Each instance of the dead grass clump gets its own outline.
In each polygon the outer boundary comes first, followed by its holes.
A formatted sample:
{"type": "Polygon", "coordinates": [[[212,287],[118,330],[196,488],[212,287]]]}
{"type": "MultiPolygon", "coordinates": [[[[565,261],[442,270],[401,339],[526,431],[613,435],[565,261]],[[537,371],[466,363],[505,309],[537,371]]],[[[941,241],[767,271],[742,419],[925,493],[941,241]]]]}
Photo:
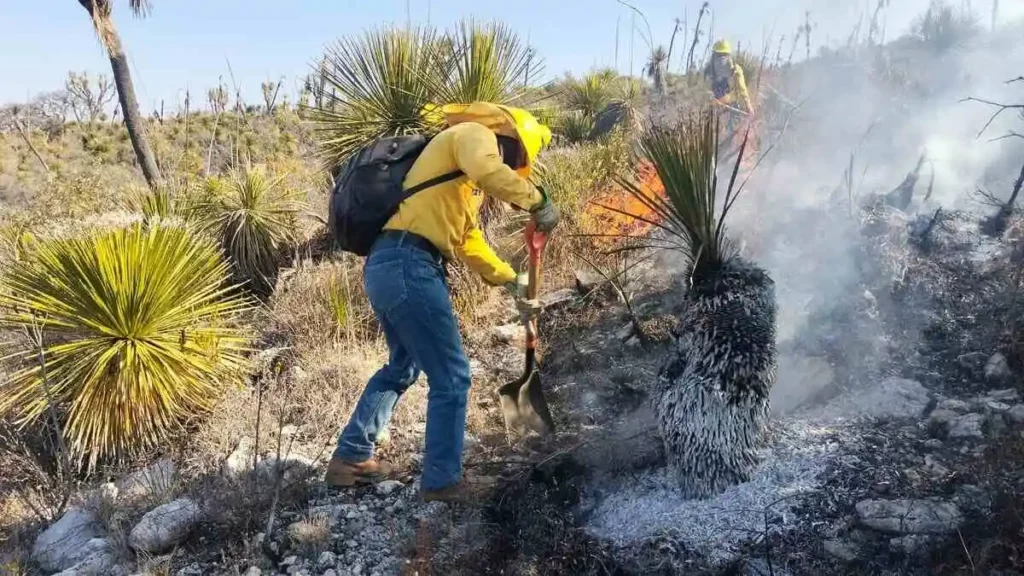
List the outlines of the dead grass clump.
{"type": "Polygon", "coordinates": [[[288,535],[292,545],[308,554],[322,551],[331,538],[330,518],[322,513],[313,513],[287,527],[288,535]]]}

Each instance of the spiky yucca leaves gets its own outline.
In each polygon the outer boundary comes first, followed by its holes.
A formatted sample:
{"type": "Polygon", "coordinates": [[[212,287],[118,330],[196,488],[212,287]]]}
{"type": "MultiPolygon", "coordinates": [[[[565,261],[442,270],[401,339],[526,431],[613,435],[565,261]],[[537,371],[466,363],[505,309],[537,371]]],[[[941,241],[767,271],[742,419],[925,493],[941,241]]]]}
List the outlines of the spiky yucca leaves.
{"type": "Polygon", "coordinates": [[[649,128],[640,138],[641,155],[653,164],[664,186],[664,196],[654,196],[628,181],[624,183],[628,191],[652,209],[658,217],[647,219],[665,234],[653,244],[680,250],[687,260],[687,306],[679,321],[682,332],[659,377],[653,405],[669,460],[687,497],[707,497],[748,479],[758,460],[758,450],[763,444],[769,409],[769,391],[776,375],[775,302],[774,283],[763,269],[738,257],[725,236],[724,220],[739,192],[735,182],[742,156],[742,147],[724,196],[719,204],[717,169],[718,124],[715,112],[709,109],[687,117],[677,129],[649,128]]]}
{"type": "Polygon", "coordinates": [[[519,36],[504,24],[497,23],[479,24],[470,20],[461,22],[456,31],[450,34],[440,44],[439,56],[442,60],[439,69],[442,73],[434,77],[428,77],[435,100],[440,103],[469,103],[479,101],[507,104],[516,100],[542,70],[542,62],[519,36]]]}
{"type": "Polygon", "coordinates": [[[254,293],[265,296],[272,290],[282,249],[296,241],[297,218],[302,208],[300,193],[284,184],[285,175],[270,177],[261,166],[235,171],[228,180],[212,179],[207,184],[213,199],[202,209],[207,220],[206,227],[218,237],[233,266],[236,280],[246,283],[254,293]]]}
{"type": "Polygon", "coordinates": [[[328,50],[318,71],[322,81],[316,87],[323,92],[315,95],[319,106],[305,110],[313,124],[321,158],[328,167],[332,168],[341,164],[355,152],[370,142],[380,137],[436,131],[436,123],[423,111],[428,104],[434,104],[434,87],[438,78],[444,77],[441,67],[443,61],[439,56],[442,44],[431,29],[405,30],[386,28],[365,32],[362,36],[344,38],[328,50]]]}
{"type": "Polygon", "coordinates": [[[566,109],[578,111],[591,118],[595,117],[613,100],[615,87],[616,75],[611,71],[602,72],[589,74],[580,79],[575,79],[568,82],[563,95],[563,104],[566,109]]]}
{"type": "Polygon", "coordinates": [[[209,409],[222,388],[240,376],[244,367],[245,333],[233,325],[239,314],[251,307],[246,300],[230,295],[229,268],[214,243],[180,227],[135,225],[129,228],[68,240],[53,240],[39,243],[28,260],[6,270],[0,295],[0,323],[9,330],[41,328],[44,339],[45,372],[39,364],[39,352],[30,344],[5,359],[17,367],[0,386],[0,412],[27,424],[43,417],[51,400],[63,415],[64,434],[80,463],[128,456],[163,443],[184,419],[209,409]]]}

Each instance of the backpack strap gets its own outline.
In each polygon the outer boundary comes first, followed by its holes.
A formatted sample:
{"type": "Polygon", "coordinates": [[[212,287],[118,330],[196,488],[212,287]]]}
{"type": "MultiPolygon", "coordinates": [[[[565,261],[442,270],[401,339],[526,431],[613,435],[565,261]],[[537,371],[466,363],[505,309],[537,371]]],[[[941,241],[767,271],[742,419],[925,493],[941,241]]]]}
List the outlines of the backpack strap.
{"type": "Polygon", "coordinates": [[[407,199],[413,195],[421,191],[456,179],[460,177],[464,176],[464,172],[460,170],[456,170],[430,179],[409,188],[405,190],[404,199],[407,199]]]}

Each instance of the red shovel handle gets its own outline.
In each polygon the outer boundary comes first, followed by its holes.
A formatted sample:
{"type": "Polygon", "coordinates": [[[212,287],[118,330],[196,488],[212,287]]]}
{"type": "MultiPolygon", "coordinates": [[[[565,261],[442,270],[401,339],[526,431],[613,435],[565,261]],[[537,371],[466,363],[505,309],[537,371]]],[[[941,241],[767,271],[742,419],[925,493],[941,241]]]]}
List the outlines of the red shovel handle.
{"type": "Polygon", "coordinates": [[[536,229],[536,223],[532,220],[526,224],[525,235],[528,253],[528,278],[527,299],[536,299],[540,291],[540,279],[541,257],[547,241],[547,234],[536,229]]]}

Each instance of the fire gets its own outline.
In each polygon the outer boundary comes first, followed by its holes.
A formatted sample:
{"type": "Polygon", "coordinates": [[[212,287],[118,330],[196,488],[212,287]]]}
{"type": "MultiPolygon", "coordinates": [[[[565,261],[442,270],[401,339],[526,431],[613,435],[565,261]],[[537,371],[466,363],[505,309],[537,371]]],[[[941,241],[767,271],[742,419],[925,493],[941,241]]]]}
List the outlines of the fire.
{"type": "MultiPolygon", "coordinates": [[[[622,241],[623,237],[632,236],[641,236],[649,231],[653,226],[644,220],[657,223],[660,218],[657,213],[632,194],[617,185],[612,185],[609,189],[599,192],[585,208],[581,224],[584,233],[593,235],[596,243],[605,247],[610,247],[622,241]]],[[[648,197],[661,197],[664,193],[664,188],[653,166],[648,162],[644,162],[637,168],[636,181],[640,190],[648,197]]]]}

